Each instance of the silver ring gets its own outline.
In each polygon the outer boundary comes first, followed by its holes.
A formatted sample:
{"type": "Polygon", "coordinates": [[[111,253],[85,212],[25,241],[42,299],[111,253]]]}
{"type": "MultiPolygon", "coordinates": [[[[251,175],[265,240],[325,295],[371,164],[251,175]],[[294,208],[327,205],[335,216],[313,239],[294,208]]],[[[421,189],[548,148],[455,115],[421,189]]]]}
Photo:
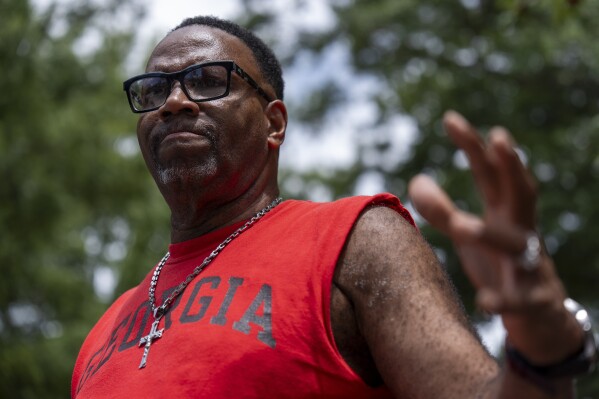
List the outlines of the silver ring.
{"type": "Polygon", "coordinates": [[[534,232],[528,232],[526,239],[526,246],[525,250],[521,253],[517,260],[519,265],[525,270],[530,272],[536,270],[539,266],[541,262],[541,255],[542,249],[540,240],[538,235],[534,232]]]}

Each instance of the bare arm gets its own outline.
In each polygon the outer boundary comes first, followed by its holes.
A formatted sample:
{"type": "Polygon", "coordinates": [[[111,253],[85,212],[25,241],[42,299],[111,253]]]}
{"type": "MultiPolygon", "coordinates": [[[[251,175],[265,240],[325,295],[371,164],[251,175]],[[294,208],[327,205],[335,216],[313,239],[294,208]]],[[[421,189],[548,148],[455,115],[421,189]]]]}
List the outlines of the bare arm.
{"type": "Polygon", "coordinates": [[[364,336],[377,368],[386,384],[398,398],[477,398],[500,371],[495,362],[486,352],[473,333],[452,286],[433,253],[418,231],[393,210],[377,206],[365,212],[354,227],[335,275],[335,283],[352,304],[360,333],[364,336]]]}

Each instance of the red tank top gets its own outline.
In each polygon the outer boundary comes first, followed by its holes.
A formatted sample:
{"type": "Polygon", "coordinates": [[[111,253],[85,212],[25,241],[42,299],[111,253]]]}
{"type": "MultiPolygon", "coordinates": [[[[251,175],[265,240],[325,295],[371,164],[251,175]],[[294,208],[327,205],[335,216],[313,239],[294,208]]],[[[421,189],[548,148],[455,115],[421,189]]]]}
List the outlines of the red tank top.
{"type": "MultiPolygon", "coordinates": [[[[385,194],[372,197],[352,197],[329,203],[287,200],[229,244],[202,273],[191,282],[160,322],[159,328],[164,328],[163,336],[152,343],[144,370],[138,368],[144,349],[138,346],[140,338],[148,334],[153,319],[148,309],[148,290],[152,272],[140,284],[123,294],[106,312],[86,338],[75,365],[71,393],[72,398],[134,398],[138,397],[205,398],[386,398],[391,396],[386,388],[371,389],[347,365],[337,350],[332,332],[329,313],[331,285],[334,269],[349,232],[363,209],[372,204],[384,204],[396,210],[412,223],[412,219],[396,197],[385,194]]],[[[156,294],[160,302],[225,238],[242,224],[238,224],[168,247],[171,255],[160,276],[156,294]]]]}

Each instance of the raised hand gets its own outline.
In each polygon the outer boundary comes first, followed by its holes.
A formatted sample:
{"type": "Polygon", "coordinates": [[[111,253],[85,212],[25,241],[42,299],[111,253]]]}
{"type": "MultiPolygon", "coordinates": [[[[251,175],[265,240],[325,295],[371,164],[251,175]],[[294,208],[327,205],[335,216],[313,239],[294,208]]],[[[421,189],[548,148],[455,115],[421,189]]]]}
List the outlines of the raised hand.
{"type": "Polygon", "coordinates": [[[409,193],[416,209],[433,226],[450,237],[460,258],[464,270],[477,290],[477,306],[488,312],[501,314],[512,344],[527,355],[529,359],[539,364],[548,364],[557,361],[574,352],[581,345],[582,335],[575,321],[563,308],[563,301],[566,297],[565,290],[555,271],[552,260],[546,253],[536,232],[536,187],[532,177],[521,161],[516,151],[513,139],[505,129],[498,127],[490,130],[488,142],[483,141],[474,128],[458,113],[450,111],[444,116],[444,126],[451,139],[467,155],[472,173],[484,204],[484,214],[479,216],[459,210],[444,191],[427,176],[419,175],[410,182],[409,193]]]}

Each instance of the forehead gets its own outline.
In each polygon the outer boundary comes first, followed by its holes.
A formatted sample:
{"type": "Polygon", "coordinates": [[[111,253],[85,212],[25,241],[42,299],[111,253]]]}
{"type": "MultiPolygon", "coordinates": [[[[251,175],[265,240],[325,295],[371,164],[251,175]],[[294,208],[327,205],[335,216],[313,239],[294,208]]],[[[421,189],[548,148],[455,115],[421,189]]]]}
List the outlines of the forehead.
{"type": "Polygon", "coordinates": [[[257,67],[251,50],[239,38],[219,29],[202,25],[191,25],[176,30],[168,34],[154,49],[148,61],[146,71],[158,71],[169,72],[181,70],[190,65],[204,62],[220,60],[233,60],[249,72],[252,71],[257,72],[257,67]]]}

